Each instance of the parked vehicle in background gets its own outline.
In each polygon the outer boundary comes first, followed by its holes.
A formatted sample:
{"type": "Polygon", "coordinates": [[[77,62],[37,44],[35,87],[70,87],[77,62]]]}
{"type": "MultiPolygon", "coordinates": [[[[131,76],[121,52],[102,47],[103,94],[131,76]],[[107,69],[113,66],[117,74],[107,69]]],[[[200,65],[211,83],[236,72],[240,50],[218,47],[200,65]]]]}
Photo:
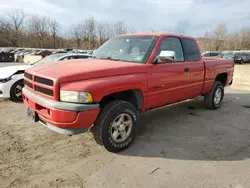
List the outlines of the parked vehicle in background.
{"type": "Polygon", "coordinates": [[[19,50],[14,54],[18,55],[26,51],[25,49],[20,49],[22,50],[19,50]]]}
{"type": "Polygon", "coordinates": [[[14,54],[20,50],[18,49],[14,49],[9,52],[14,54]]]}
{"type": "Polygon", "coordinates": [[[43,58],[52,54],[52,52],[48,50],[43,50],[41,51],[36,53],[35,55],[41,55],[42,57],[43,58]]]}
{"type": "Polygon", "coordinates": [[[250,63],[250,53],[246,53],[244,52],[242,53],[236,53],[235,58],[235,63],[238,64],[245,64],[250,63]]]}
{"type": "Polygon", "coordinates": [[[22,100],[22,89],[24,86],[24,81],[23,83],[24,75],[24,71],[29,68],[33,66],[38,66],[47,63],[58,61],[62,61],[72,59],[85,59],[90,57],[89,55],[83,54],[70,53],[66,54],[56,54],[48,56],[32,64],[28,64],[17,66],[12,66],[4,67],[0,68],[0,98],[10,98],[12,101],[17,102],[21,102],[22,100]]]}
{"type": "Polygon", "coordinates": [[[203,57],[223,57],[223,54],[220,52],[212,51],[208,51],[203,53],[200,55],[203,57]]]}
{"type": "Polygon", "coordinates": [[[244,64],[250,63],[250,53],[243,53],[242,56],[242,60],[244,64]]]}
{"type": "Polygon", "coordinates": [[[67,51],[63,49],[59,50],[57,50],[51,53],[54,54],[67,53],[67,51]]]}
{"type": "Polygon", "coordinates": [[[234,61],[235,57],[235,54],[231,53],[227,53],[223,54],[223,59],[233,59],[234,61]]]}
{"type": "Polygon", "coordinates": [[[6,52],[2,51],[1,53],[0,51],[0,62],[13,62],[14,60],[14,54],[10,52],[6,52]]]}
{"type": "Polygon", "coordinates": [[[33,50],[31,54],[31,55],[35,55],[40,52],[42,51],[40,50],[33,50]]]}
{"type": "Polygon", "coordinates": [[[71,48],[65,48],[64,50],[68,52],[73,51],[73,49],[71,48]]]}
{"type": "Polygon", "coordinates": [[[236,64],[243,64],[250,63],[250,54],[243,52],[238,52],[240,53],[236,53],[235,56],[234,60],[236,64]]]}
{"type": "Polygon", "coordinates": [[[27,108],[27,115],[32,118],[35,122],[39,122],[48,128],[61,133],[70,135],[85,132],[91,128],[97,142],[105,147],[108,151],[115,152],[121,151],[129,147],[136,137],[138,120],[138,114],[159,107],[189,99],[202,95],[207,108],[212,109],[216,109],[221,106],[223,99],[225,86],[232,84],[232,78],[234,70],[234,62],[230,59],[202,60],[199,48],[195,39],[190,37],[168,34],[154,34],[142,34],[124,35],[113,38],[106,42],[93,53],[92,58],[83,61],[83,63],[74,60],[63,63],[56,63],[49,66],[42,66],[29,68],[25,72],[25,86],[23,89],[23,95],[24,103],[27,108]]]}
{"type": "Polygon", "coordinates": [[[1,52],[8,53],[13,53],[14,48],[13,50],[13,48],[6,47],[8,48],[0,48],[0,54],[1,52]]]}

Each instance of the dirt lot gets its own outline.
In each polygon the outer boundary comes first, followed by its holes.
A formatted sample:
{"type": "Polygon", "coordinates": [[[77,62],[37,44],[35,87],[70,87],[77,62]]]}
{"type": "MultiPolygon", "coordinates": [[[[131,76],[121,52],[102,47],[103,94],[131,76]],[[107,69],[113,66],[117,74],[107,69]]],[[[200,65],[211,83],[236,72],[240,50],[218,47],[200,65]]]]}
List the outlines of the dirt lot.
{"type": "Polygon", "coordinates": [[[0,102],[0,188],[7,188],[14,187],[18,188],[63,187],[69,188],[102,187],[128,187],[132,188],[137,187],[187,187],[198,188],[205,187],[210,188],[215,187],[224,188],[247,188],[250,184],[250,108],[250,100],[249,93],[238,90],[227,89],[224,103],[222,108],[216,111],[207,110],[203,108],[202,101],[196,100],[152,111],[141,116],[139,136],[134,144],[127,150],[118,154],[112,154],[95,144],[90,134],[83,134],[71,137],[55,133],[39,124],[34,123],[29,119],[25,117],[25,109],[23,105],[5,101],[0,102]]]}

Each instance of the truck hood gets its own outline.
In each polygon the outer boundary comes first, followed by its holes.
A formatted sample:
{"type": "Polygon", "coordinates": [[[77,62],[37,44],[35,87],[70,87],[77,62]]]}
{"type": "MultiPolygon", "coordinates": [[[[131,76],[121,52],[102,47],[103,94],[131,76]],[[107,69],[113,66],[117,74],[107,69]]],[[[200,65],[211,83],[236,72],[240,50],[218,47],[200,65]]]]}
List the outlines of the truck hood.
{"type": "Polygon", "coordinates": [[[63,62],[65,63],[55,62],[51,64],[48,63],[40,66],[36,66],[29,68],[26,72],[37,75],[43,77],[49,78],[55,81],[64,82],[69,82],[79,80],[91,79],[95,78],[111,76],[126,74],[130,74],[146,72],[146,68],[145,64],[141,63],[134,63],[119,61],[110,60],[90,59],[85,59],[83,60],[70,60],[63,62]]]}
{"type": "Polygon", "coordinates": [[[0,79],[2,79],[7,78],[11,76],[17,72],[19,71],[23,71],[31,67],[31,65],[16,65],[18,66],[13,66],[1,67],[0,70],[0,79]]]}

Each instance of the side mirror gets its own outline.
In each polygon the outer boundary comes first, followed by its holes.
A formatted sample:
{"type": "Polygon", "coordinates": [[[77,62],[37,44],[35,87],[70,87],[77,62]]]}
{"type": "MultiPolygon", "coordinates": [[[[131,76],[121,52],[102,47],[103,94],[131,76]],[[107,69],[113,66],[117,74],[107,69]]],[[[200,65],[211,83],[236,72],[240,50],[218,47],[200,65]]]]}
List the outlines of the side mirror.
{"type": "Polygon", "coordinates": [[[157,63],[165,62],[170,61],[174,61],[175,57],[175,52],[173,51],[161,51],[157,58],[157,63]]]}

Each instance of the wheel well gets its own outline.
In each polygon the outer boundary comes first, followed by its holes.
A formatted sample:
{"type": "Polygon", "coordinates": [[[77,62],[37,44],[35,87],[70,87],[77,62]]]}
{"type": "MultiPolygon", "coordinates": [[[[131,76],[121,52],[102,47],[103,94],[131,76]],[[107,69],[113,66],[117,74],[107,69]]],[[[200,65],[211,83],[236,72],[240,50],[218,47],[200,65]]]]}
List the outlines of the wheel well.
{"type": "Polygon", "coordinates": [[[228,77],[227,73],[222,73],[218,75],[217,74],[216,81],[217,81],[221,82],[225,87],[227,80],[227,75],[228,77]]]}
{"type": "Polygon", "coordinates": [[[100,108],[102,108],[110,102],[114,100],[121,100],[129,102],[135,106],[139,112],[142,108],[143,102],[143,98],[142,94],[140,90],[125,90],[127,91],[123,91],[110,94],[102,98],[100,102],[100,108]]]}

